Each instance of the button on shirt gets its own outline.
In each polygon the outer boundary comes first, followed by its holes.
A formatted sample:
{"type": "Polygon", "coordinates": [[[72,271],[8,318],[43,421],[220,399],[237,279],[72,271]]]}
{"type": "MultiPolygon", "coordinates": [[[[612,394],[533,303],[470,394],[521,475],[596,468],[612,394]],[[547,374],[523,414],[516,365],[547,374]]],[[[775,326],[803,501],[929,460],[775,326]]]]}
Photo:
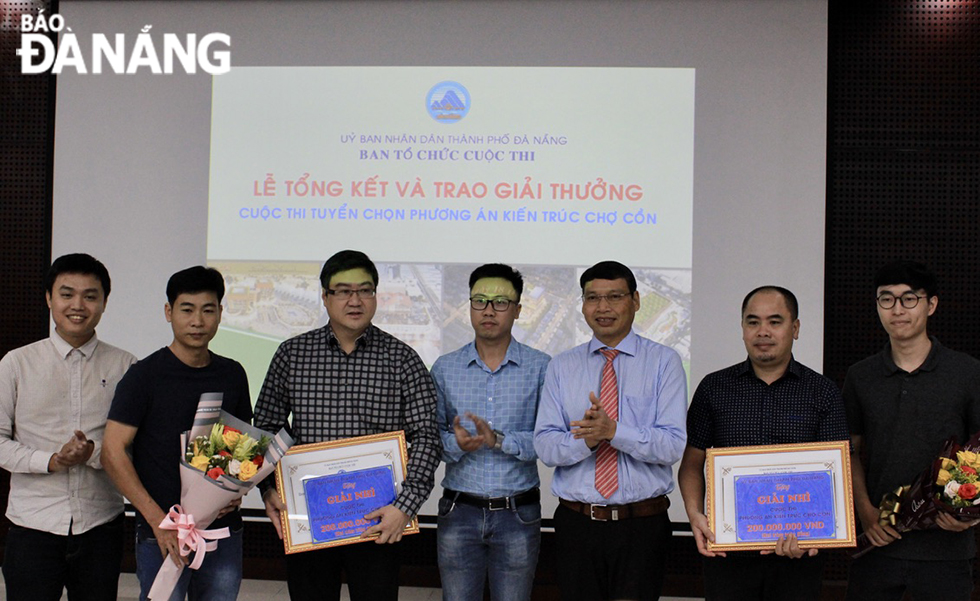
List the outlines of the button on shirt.
{"type": "Polygon", "coordinates": [[[627,504],[669,493],[673,488],[672,465],[680,459],[686,444],[685,421],[687,401],[686,377],[679,355],[671,349],[631,332],[615,348],[620,351],[614,361],[619,393],[619,418],[616,433],[610,444],[619,451],[618,463],[619,489],[606,500],[595,488],[595,454],[582,439],[573,438],[569,422],[581,420],[590,405],[589,392],[599,393],[602,368],[606,360],[598,350],[606,347],[596,338],[555,357],[549,366],[535,429],[534,445],[540,459],[547,465],[556,467],[552,483],[552,492],[560,498],[594,504],[627,504]]]}
{"type": "Polygon", "coordinates": [[[491,370],[481,359],[473,342],[436,360],[432,370],[438,396],[437,421],[443,444],[443,458],[447,464],[442,487],[481,497],[512,496],[539,486],[536,458],[533,443],[533,432],[541,391],[550,357],[512,339],[503,361],[495,370],[491,370]],[[475,435],[472,422],[464,416],[467,411],[481,417],[493,428],[505,434],[500,451],[484,447],[468,453],[459,448],[453,428],[454,418],[459,414],[463,426],[475,435]]]}
{"type": "Polygon", "coordinates": [[[354,351],[348,354],[341,348],[329,325],[284,341],[275,353],[256,403],[254,421],[256,426],[273,432],[286,425],[291,413],[291,432],[297,444],[302,444],[403,430],[409,445],[407,473],[401,491],[393,505],[408,515],[415,515],[434,487],[434,473],[441,455],[441,445],[435,422],[436,393],[432,378],[418,354],[408,345],[374,326],[370,326],[357,341],[354,351]]]}
{"type": "Polygon", "coordinates": [[[106,418],[116,385],[136,358],[132,354],[102,342],[94,337],[76,350],[56,334],[50,338],[10,351],[0,362],[0,466],[11,472],[10,491],[6,516],[16,525],[60,535],[79,534],[112,520],[123,511],[123,500],[102,468],[100,457],[106,418]],[[59,472],[47,473],[48,462],[74,435],[74,430],[79,430],[96,443],[93,454],[87,462],[59,472]]]}
{"type": "Polygon", "coordinates": [[[712,447],[729,447],[847,440],[849,436],[843,401],[839,390],[832,381],[792,359],[782,377],[770,384],[759,379],[748,360],[706,376],[696,390],[688,415],[687,426],[689,445],[702,450],[712,447]]]}

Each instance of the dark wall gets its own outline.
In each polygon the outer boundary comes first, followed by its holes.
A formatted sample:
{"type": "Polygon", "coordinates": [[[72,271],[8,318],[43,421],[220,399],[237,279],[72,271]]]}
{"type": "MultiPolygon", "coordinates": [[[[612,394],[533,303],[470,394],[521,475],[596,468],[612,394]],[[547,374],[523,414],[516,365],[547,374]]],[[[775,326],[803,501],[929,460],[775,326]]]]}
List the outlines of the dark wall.
{"type": "MultiPolygon", "coordinates": [[[[978,238],[980,219],[980,58],[980,6],[975,2],[953,1],[853,2],[830,0],[828,107],[828,181],[825,286],[824,373],[842,385],[848,366],[881,349],[887,338],[877,318],[872,281],[876,269],[895,259],[914,259],[928,264],[940,278],[939,304],[928,328],[948,346],[980,358],[980,320],[973,318],[980,301],[978,238]]],[[[831,555],[825,580],[846,580],[847,558],[841,553],[831,555]]]]}
{"type": "MultiPolygon", "coordinates": [[[[42,297],[42,275],[50,263],[55,76],[24,76],[19,74],[20,66],[15,50],[19,44],[19,32],[0,28],[0,289],[5,310],[0,311],[0,357],[9,350],[48,336],[48,313],[42,297]]],[[[4,2],[0,7],[0,23],[5,21],[4,11],[15,15],[36,6],[47,7],[50,3],[24,1],[4,2]]]]}
{"type": "Polygon", "coordinates": [[[920,260],[933,268],[940,278],[940,303],[928,326],[946,345],[980,358],[980,321],[974,315],[980,304],[980,240],[980,21],[980,4],[960,1],[847,2],[830,1],[828,109],[828,184],[825,286],[825,373],[841,384],[849,365],[880,349],[887,339],[877,319],[872,282],[875,269],[894,259],[905,258],[920,260]]]}
{"type": "MultiPolygon", "coordinates": [[[[55,76],[20,76],[19,57],[14,53],[20,39],[17,31],[0,27],[0,304],[0,357],[10,350],[48,336],[49,315],[42,296],[42,277],[51,260],[51,227],[55,76]]],[[[0,4],[0,23],[19,23],[19,12],[36,13],[38,9],[52,10],[51,3],[14,0],[0,4]]],[[[0,509],[5,514],[9,485],[9,473],[0,469],[0,509]]],[[[0,547],[5,540],[7,525],[6,518],[0,518],[0,547]]]]}
{"type": "MultiPolygon", "coordinates": [[[[876,317],[870,280],[877,266],[896,258],[915,258],[932,266],[941,277],[940,306],[929,326],[947,345],[980,357],[980,322],[972,313],[980,304],[978,224],[980,217],[980,7],[976,2],[950,0],[861,2],[830,0],[829,41],[825,352],[825,373],[840,384],[849,365],[879,349],[886,339],[876,317]]],[[[48,335],[48,316],[41,298],[41,277],[50,260],[51,204],[55,77],[21,76],[14,51],[19,39],[17,30],[0,29],[0,287],[4,309],[0,313],[0,354],[48,335]]],[[[281,547],[268,525],[249,523],[245,536],[246,573],[259,577],[282,577],[281,547]]],[[[699,562],[690,537],[675,537],[665,594],[700,595],[699,562]]],[[[405,583],[438,586],[433,530],[405,539],[405,583]]],[[[824,597],[837,598],[842,593],[848,563],[844,553],[830,553],[824,597]]],[[[553,544],[546,536],[535,598],[553,598],[553,544]]],[[[57,3],[17,0],[0,4],[0,11],[35,11],[57,12],[57,3]]],[[[0,471],[0,499],[6,499],[6,472],[0,471]]]]}

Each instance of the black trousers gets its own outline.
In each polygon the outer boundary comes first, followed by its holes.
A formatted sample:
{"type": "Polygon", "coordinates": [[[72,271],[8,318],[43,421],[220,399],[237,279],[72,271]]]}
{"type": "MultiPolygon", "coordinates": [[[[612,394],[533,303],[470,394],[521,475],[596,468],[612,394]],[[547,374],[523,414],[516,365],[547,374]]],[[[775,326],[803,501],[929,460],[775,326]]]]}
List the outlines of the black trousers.
{"type": "Polygon", "coordinates": [[[670,522],[666,512],[653,516],[606,522],[595,521],[560,504],[554,514],[555,535],[557,547],[557,571],[562,601],[603,601],[607,600],[628,601],[653,601],[659,598],[662,589],[665,565],[671,542],[670,522]]]}
{"type": "Polygon", "coordinates": [[[400,559],[400,543],[388,544],[378,544],[372,541],[364,542],[286,556],[288,590],[292,601],[339,601],[342,582],[341,572],[346,573],[351,601],[397,601],[398,595],[400,559]]]}
{"type": "Polygon", "coordinates": [[[823,571],[826,555],[824,551],[812,557],[807,556],[797,559],[793,559],[772,554],[763,556],[756,551],[728,552],[727,557],[703,558],[703,570],[706,601],[744,601],[748,600],[771,601],[815,601],[820,598],[823,571]]]}
{"type": "Polygon", "coordinates": [[[967,601],[971,599],[974,586],[972,571],[973,559],[953,560],[906,560],[886,557],[875,549],[851,563],[846,600],[868,601],[900,601],[907,594],[915,601],[938,599],[945,601],[967,601]]]}
{"type": "Polygon", "coordinates": [[[14,525],[8,531],[2,569],[6,588],[6,598],[11,601],[58,601],[67,588],[69,601],[116,601],[123,546],[123,517],[121,513],[116,519],[81,534],[58,535],[14,525]]]}

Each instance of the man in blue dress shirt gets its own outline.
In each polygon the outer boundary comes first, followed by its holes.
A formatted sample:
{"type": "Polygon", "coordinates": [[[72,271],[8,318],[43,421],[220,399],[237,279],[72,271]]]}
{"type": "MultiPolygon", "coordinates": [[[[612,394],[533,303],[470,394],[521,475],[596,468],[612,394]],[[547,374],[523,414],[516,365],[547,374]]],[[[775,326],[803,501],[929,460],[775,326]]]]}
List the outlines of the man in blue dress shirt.
{"type": "Polygon", "coordinates": [[[513,340],[511,333],[514,321],[520,316],[523,279],[520,273],[507,265],[490,264],[479,267],[470,275],[470,316],[476,340],[434,362],[432,372],[438,394],[437,421],[442,437],[446,473],[438,520],[438,557],[445,601],[481,600],[488,573],[492,600],[519,601],[530,598],[540,544],[540,494],[535,452],[532,440],[536,414],[549,356],[513,340]]]}
{"type": "Polygon", "coordinates": [[[562,600],[602,600],[613,599],[652,600],[659,598],[671,535],[667,494],[674,488],[671,466],[681,458],[686,443],[685,420],[687,401],[686,380],[680,357],[675,351],[632,332],[632,322],[641,305],[635,278],[628,266],[605,260],[586,270],[579,279],[583,294],[583,314],[594,335],[589,342],[556,356],[549,366],[535,430],[534,447],[544,464],[555,467],[551,490],[561,501],[554,516],[557,551],[557,568],[562,600]]]}

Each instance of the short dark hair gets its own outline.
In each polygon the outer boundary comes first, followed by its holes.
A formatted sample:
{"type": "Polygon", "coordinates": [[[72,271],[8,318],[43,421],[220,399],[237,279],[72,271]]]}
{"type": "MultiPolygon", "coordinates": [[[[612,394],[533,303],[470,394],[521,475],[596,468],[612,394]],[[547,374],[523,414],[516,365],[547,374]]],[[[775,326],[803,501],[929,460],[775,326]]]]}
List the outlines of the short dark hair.
{"type": "Polygon", "coordinates": [[[743,300],[741,308],[741,314],[744,317],[747,306],[753,296],[761,292],[774,292],[780,294],[784,300],[790,313],[790,318],[792,322],[799,318],[799,305],[796,296],[789,290],[783,287],[772,285],[764,285],[756,288],[748,293],[743,300]]]}
{"type": "Polygon", "coordinates": [[[172,306],[180,294],[195,294],[205,292],[213,292],[217,297],[219,304],[223,298],[225,291],[224,277],[217,269],[203,266],[195,266],[174,273],[167,282],[166,292],[168,303],[172,306]]]}
{"type": "Polygon", "coordinates": [[[596,264],[586,270],[580,277],[580,286],[583,292],[587,283],[596,279],[614,280],[620,278],[625,279],[628,285],[628,290],[630,294],[636,292],[637,286],[636,280],[632,271],[624,264],[614,261],[604,261],[596,264]]]}
{"type": "Polygon", "coordinates": [[[336,274],[341,272],[360,268],[365,270],[371,275],[374,285],[377,286],[379,281],[378,271],[375,265],[367,255],[361,251],[351,250],[343,250],[330,257],[324,264],[320,274],[320,281],[323,289],[327,289],[331,278],[336,274]]]}
{"type": "Polygon", "coordinates": [[[874,278],[874,288],[900,284],[907,284],[915,291],[923,289],[928,297],[938,296],[938,290],[936,275],[922,263],[906,260],[899,260],[890,263],[880,268],[874,278]]]}
{"type": "Polygon", "coordinates": [[[471,291],[478,280],[486,278],[500,278],[509,281],[513,286],[517,294],[517,301],[520,301],[523,290],[523,276],[519,271],[507,265],[498,263],[491,263],[482,265],[474,270],[469,277],[469,288],[471,291]]]}
{"type": "Polygon", "coordinates": [[[90,255],[83,253],[75,253],[67,254],[57,258],[50,266],[44,278],[44,287],[47,292],[53,294],[53,288],[55,281],[60,274],[70,273],[91,275],[100,280],[104,295],[103,300],[107,300],[111,289],[111,281],[105,265],[90,255]]]}

